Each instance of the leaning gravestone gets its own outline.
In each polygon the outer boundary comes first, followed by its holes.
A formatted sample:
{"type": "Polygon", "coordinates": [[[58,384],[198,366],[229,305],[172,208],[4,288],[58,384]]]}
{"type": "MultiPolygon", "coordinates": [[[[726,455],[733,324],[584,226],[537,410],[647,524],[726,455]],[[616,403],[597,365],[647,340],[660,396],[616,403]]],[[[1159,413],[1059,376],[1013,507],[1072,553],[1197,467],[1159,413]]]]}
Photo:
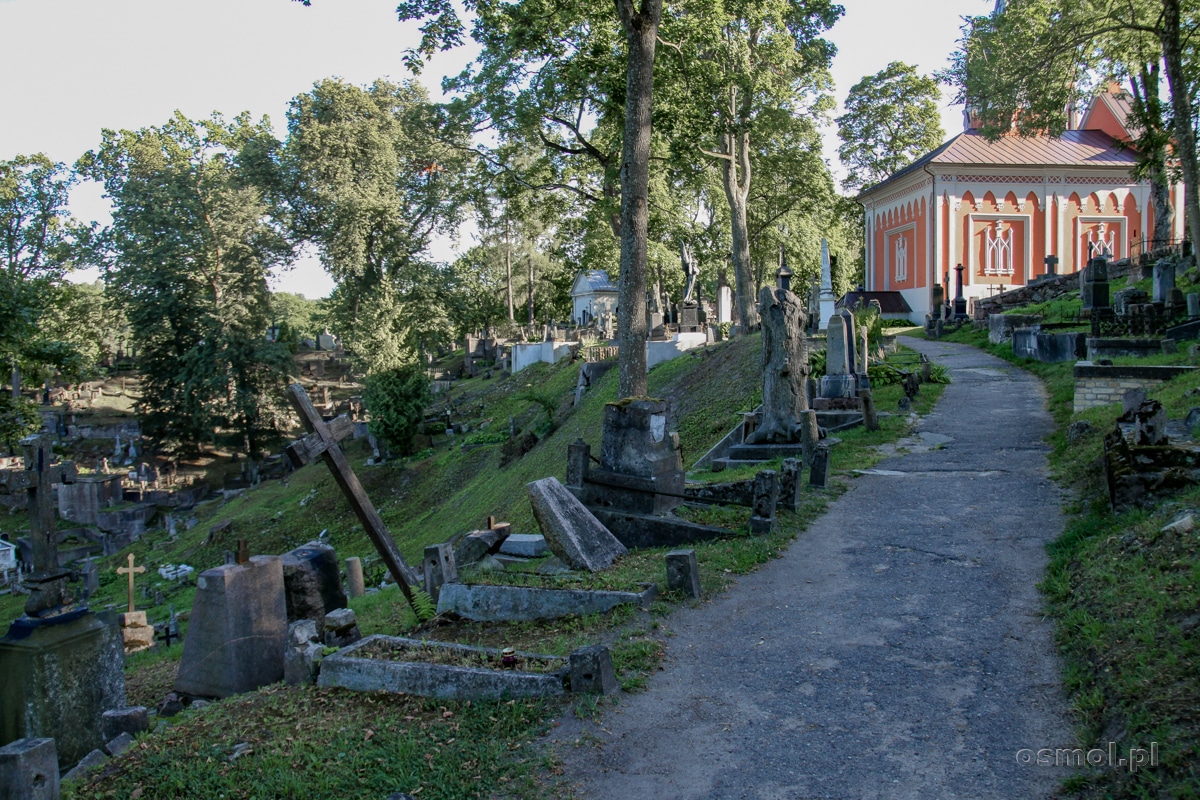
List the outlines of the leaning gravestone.
{"type": "Polygon", "coordinates": [[[549,477],[527,484],[533,513],[542,531],[549,549],[572,568],[596,572],[607,568],[618,558],[628,552],[626,548],[557,478],[549,477]]]}
{"type": "Polygon", "coordinates": [[[756,430],[746,438],[746,444],[789,443],[801,441],[802,433],[799,415],[808,410],[807,383],[809,373],[808,348],[804,330],[806,319],[802,301],[788,289],[767,286],[760,293],[759,311],[763,335],[762,363],[763,397],[762,419],[756,430]]]}
{"type": "Polygon", "coordinates": [[[189,628],[175,686],[175,692],[202,697],[224,697],[253,690],[282,679],[287,633],[287,615],[282,564],[279,556],[253,556],[244,564],[225,565],[204,571],[199,575],[189,628]]]}

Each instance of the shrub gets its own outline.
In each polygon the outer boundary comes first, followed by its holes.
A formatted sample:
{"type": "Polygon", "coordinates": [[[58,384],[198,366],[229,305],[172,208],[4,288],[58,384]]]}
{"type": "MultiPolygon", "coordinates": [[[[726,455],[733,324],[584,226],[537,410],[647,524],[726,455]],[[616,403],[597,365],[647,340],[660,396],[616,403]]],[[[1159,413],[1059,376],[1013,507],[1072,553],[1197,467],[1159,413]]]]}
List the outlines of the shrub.
{"type": "Polygon", "coordinates": [[[430,399],[430,385],[428,377],[420,366],[416,364],[382,371],[368,375],[363,398],[364,404],[370,413],[370,430],[388,449],[394,449],[402,455],[408,455],[411,451],[413,437],[424,415],[424,410],[430,399]]]}

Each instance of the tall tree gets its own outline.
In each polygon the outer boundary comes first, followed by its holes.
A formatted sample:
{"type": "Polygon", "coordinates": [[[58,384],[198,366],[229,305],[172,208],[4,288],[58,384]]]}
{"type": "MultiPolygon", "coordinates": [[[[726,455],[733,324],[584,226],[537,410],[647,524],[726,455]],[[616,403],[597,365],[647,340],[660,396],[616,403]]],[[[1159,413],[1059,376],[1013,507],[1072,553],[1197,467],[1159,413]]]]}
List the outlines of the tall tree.
{"type": "Polygon", "coordinates": [[[371,370],[391,368],[413,360],[419,341],[447,335],[445,308],[439,305],[435,268],[425,255],[435,232],[452,232],[457,226],[464,176],[464,143],[445,141],[444,120],[417,83],[395,84],[380,80],[365,88],[328,78],[293,100],[288,113],[289,135],[282,155],[283,193],[289,200],[295,237],[316,243],[323,265],[338,284],[330,301],[341,336],[371,370]]]}
{"type": "MultiPolygon", "coordinates": [[[[649,212],[649,171],[654,62],[664,0],[615,0],[615,6],[592,2],[561,4],[545,0],[523,0],[507,3],[490,0],[472,0],[464,6],[477,17],[471,35],[483,48],[477,74],[465,76],[480,103],[494,97],[505,106],[505,114],[491,113],[492,121],[511,119],[545,144],[554,156],[594,158],[604,169],[603,191],[596,195],[575,181],[550,180],[545,185],[584,195],[609,209],[609,218],[621,241],[618,311],[619,342],[618,391],[621,398],[646,394],[645,338],[647,330],[644,309],[649,212]],[[620,177],[620,214],[611,214],[615,174],[620,177]],[[590,136],[583,127],[590,116],[597,116],[600,138],[590,136]],[[612,144],[620,138],[620,158],[614,158],[612,144]],[[557,126],[547,131],[542,122],[557,126]],[[533,116],[535,123],[521,125],[533,116]],[[623,107],[623,119],[615,112],[623,107]]],[[[408,54],[410,66],[417,68],[432,53],[459,45],[463,40],[464,26],[451,0],[409,0],[398,7],[400,19],[423,19],[421,45],[408,54]]]]}
{"type": "Polygon", "coordinates": [[[1152,140],[1169,130],[1172,149],[1186,186],[1185,201],[1188,226],[1194,235],[1200,228],[1200,167],[1197,162],[1195,127],[1197,76],[1191,43],[1200,25],[1200,7],[1177,0],[1011,0],[1000,13],[966,19],[959,47],[942,79],[956,88],[956,100],[967,103],[981,119],[983,134],[994,138],[1015,130],[1022,135],[1045,133],[1058,136],[1069,124],[1068,114],[1090,94],[1096,79],[1107,75],[1140,76],[1134,95],[1151,96],[1142,79],[1142,66],[1161,62],[1167,79],[1170,113],[1161,120],[1166,127],[1155,130],[1154,101],[1142,104],[1149,113],[1138,118],[1144,129],[1139,155],[1153,151],[1152,140]]]}
{"type": "Polygon", "coordinates": [[[691,142],[702,154],[717,161],[730,214],[733,262],[741,323],[749,329],[757,324],[757,303],[748,219],[757,138],[770,139],[772,130],[789,124],[788,117],[824,112],[830,105],[825,93],[832,85],[827,71],[836,48],[820,36],[843,14],[843,7],[827,0],[750,0],[738,3],[692,2],[675,4],[664,26],[664,38],[674,44],[675,59],[666,60],[679,79],[669,82],[670,101],[663,113],[676,124],[673,139],[691,142]]]}
{"type": "Polygon", "coordinates": [[[33,417],[21,402],[22,373],[52,368],[80,374],[87,366],[79,349],[69,343],[55,326],[70,298],[62,279],[74,266],[81,235],[87,232],[67,214],[67,200],[76,178],[64,164],[53,162],[41,153],[0,162],[0,320],[0,360],[11,375],[11,392],[0,401],[0,439],[10,446],[28,427],[33,417]]]}
{"type": "Polygon", "coordinates": [[[844,104],[847,113],[837,117],[838,135],[842,143],[837,152],[848,173],[842,184],[849,190],[859,190],[879,182],[940,145],[944,137],[938,110],[940,93],[936,79],[920,75],[914,66],[892,61],[882,70],[861,80],[850,89],[844,104]]]}
{"type": "Polygon", "coordinates": [[[220,115],[194,122],[178,112],[164,125],[133,131],[104,130],[101,147],[82,156],[77,167],[84,176],[100,181],[113,205],[113,222],[100,236],[108,285],[127,313],[142,372],[142,396],[138,403],[145,434],[154,439],[191,446],[212,440],[218,432],[237,434],[252,455],[278,436],[286,419],[281,402],[290,360],[285,349],[264,339],[269,318],[268,270],[288,260],[292,254],[282,231],[273,223],[263,190],[247,178],[253,170],[243,169],[242,157],[259,149],[271,149],[274,142],[267,119],[253,124],[246,113],[227,123],[220,115]]]}

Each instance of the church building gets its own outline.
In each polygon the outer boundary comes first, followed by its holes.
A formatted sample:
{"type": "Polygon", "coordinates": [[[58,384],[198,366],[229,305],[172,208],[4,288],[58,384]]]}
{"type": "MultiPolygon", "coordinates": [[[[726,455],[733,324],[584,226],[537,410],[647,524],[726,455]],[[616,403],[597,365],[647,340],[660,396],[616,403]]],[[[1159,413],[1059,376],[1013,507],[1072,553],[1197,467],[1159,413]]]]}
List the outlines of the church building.
{"type": "MultiPolygon", "coordinates": [[[[871,292],[899,292],[912,309],[912,320],[919,323],[932,310],[935,284],[946,287],[946,299],[955,298],[957,265],[962,264],[963,294],[969,301],[1027,284],[1047,272],[1076,272],[1092,257],[1104,255],[1114,260],[1134,256],[1144,250],[1154,226],[1150,181],[1132,178],[1135,155],[1124,143],[1131,139],[1128,123],[1129,98],[1115,86],[1095,99],[1078,123],[1060,137],[1007,135],[992,143],[982,136],[968,116],[966,130],[892,176],[862,192],[856,200],[864,207],[866,289],[871,292]]],[[[1173,185],[1170,200],[1175,210],[1171,236],[1177,240],[1183,237],[1183,186],[1173,185]]]]}

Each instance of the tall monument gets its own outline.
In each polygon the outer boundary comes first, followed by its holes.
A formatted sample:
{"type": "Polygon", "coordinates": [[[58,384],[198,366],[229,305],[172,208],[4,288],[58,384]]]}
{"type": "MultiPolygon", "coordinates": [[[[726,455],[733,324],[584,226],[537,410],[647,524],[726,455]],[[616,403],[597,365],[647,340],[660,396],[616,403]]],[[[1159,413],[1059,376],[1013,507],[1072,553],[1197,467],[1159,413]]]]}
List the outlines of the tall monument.
{"type": "Polygon", "coordinates": [[[831,263],[827,240],[823,237],[821,245],[821,279],[819,299],[819,314],[820,320],[819,327],[822,331],[828,328],[829,321],[835,312],[836,299],[832,286],[831,263]]]}

